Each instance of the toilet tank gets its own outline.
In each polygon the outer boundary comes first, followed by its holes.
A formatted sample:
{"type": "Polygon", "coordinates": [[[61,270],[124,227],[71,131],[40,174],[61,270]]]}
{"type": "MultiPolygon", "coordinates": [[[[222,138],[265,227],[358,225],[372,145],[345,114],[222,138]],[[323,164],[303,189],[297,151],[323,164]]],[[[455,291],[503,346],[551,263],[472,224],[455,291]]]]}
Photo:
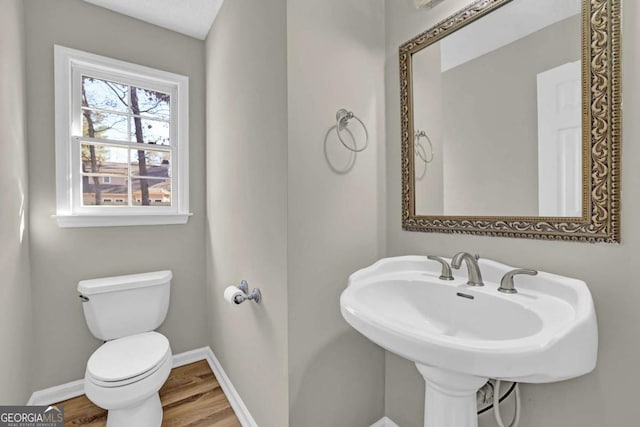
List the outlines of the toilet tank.
{"type": "Polygon", "coordinates": [[[172,277],[172,272],[167,270],[155,272],[102,278],[79,281],[78,286],[78,291],[83,302],[83,309],[86,321],[90,331],[97,338],[106,341],[131,335],[155,330],[162,324],[166,317],[170,298],[170,284],[172,277]]]}

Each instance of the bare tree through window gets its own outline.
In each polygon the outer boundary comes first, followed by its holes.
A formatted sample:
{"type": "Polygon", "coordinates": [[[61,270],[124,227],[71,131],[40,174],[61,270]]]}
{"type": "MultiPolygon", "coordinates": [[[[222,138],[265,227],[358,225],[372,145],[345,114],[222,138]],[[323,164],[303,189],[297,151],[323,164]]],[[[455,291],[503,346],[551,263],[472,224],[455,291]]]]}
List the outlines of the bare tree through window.
{"type": "MultiPolygon", "coordinates": [[[[90,77],[82,76],[82,101],[83,135],[93,139],[104,139],[118,141],[135,142],[141,146],[127,156],[127,163],[135,162],[136,176],[131,185],[136,185],[135,193],[140,192],[140,198],[129,195],[132,203],[145,206],[166,204],[166,196],[159,200],[157,194],[151,197],[150,186],[156,186],[158,191],[170,192],[170,182],[163,178],[169,178],[170,155],[166,151],[148,150],[149,146],[170,146],[170,94],[90,77]],[[159,163],[162,167],[148,167],[159,163]]],[[[104,203],[100,179],[101,164],[109,161],[110,151],[105,149],[103,144],[82,144],[82,164],[88,166],[84,172],[89,173],[96,205],[104,203]]]]}

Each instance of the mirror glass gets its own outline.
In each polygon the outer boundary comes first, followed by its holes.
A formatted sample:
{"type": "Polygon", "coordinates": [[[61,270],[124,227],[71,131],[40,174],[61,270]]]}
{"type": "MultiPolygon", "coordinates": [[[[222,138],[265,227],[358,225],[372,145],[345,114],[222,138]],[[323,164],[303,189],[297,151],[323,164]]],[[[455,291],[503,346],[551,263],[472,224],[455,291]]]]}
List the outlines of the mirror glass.
{"type": "Polygon", "coordinates": [[[581,0],[514,0],[483,17],[414,53],[411,57],[413,134],[413,168],[415,216],[548,217],[583,217],[583,187],[588,171],[584,162],[582,130],[581,25],[581,0]]]}

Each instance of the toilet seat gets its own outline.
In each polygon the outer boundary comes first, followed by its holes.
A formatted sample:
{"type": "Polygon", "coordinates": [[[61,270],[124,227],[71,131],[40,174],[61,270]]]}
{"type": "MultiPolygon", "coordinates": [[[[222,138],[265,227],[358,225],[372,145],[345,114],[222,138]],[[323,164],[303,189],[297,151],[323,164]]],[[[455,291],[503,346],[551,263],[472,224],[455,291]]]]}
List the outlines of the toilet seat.
{"type": "Polygon", "coordinates": [[[94,384],[105,388],[122,387],[143,380],[156,372],[165,363],[166,359],[171,357],[171,350],[167,338],[156,332],[147,332],[110,341],[104,344],[93,353],[87,364],[86,377],[94,384]]]}

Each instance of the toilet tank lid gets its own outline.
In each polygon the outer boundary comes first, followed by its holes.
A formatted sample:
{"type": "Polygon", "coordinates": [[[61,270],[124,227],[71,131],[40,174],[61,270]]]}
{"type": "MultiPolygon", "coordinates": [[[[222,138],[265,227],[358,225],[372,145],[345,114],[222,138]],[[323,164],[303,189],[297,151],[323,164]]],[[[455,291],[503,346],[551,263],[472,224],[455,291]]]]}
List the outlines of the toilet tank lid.
{"type": "Polygon", "coordinates": [[[166,284],[172,279],[172,272],[168,270],[161,271],[118,276],[93,279],[87,280],[83,280],[78,283],[78,292],[84,295],[93,295],[97,294],[124,290],[136,288],[154,286],[166,284]]]}

